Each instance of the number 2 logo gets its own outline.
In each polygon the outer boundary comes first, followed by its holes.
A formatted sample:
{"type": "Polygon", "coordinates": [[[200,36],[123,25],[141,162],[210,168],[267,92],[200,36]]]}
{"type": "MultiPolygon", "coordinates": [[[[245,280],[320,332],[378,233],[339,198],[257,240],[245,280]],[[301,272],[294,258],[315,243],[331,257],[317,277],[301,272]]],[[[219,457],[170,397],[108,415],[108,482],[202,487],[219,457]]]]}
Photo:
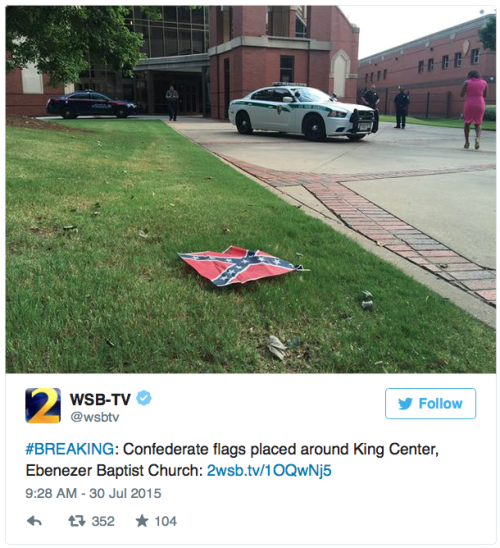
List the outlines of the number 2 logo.
{"type": "Polygon", "coordinates": [[[61,394],[59,389],[55,388],[30,388],[26,390],[26,421],[31,424],[35,423],[42,424],[59,423],[61,419],[61,394]]]}

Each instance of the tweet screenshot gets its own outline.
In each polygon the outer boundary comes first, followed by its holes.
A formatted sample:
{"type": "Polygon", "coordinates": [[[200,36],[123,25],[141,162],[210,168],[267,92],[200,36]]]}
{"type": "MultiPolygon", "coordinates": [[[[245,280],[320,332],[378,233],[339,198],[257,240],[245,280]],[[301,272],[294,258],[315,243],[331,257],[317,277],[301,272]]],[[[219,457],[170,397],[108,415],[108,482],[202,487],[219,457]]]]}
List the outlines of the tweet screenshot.
{"type": "Polygon", "coordinates": [[[465,5],[336,6],[47,5],[36,3],[5,7],[5,257],[5,452],[0,457],[5,498],[0,503],[1,546],[147,546],[152,545],[269,546],[462,546],[497,545],[496,205],[496,8],[465,5]]]}

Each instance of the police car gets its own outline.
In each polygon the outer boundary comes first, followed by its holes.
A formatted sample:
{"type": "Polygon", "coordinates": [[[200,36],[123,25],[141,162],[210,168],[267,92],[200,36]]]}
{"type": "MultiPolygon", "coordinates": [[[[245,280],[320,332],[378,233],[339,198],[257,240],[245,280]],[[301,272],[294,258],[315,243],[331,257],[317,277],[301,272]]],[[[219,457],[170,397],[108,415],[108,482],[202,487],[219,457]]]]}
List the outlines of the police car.
{"type": "Polygon", "coordinates": [[[121,100],[113,100],[103,94],[90,90],[86,90],[72,93],[58,97],[49,99],[46,105],[46,110],[48,114],[60,115],[66,119],[72,119],[82,115],[108,115],[115,116],[119,118],[125,118],[130,115],[137,113],[137,106],[133,103],[121,100]]]}
{"type": "Polygon", "coordinates": [[[229,104],[229,118],[241,134],[250,134],[254,129],[296,133],[303,133],[308,140],[319,141],[332,136],[345,136],[351,140],[356,141],[363,139],[367,135],[377,131],[378,121],[374,110],[362,105],[342,103],[321,91],[302,84],[284,83],[276,83],[269,87],[258,89],[242,99],[234,100],[229,104]]]}

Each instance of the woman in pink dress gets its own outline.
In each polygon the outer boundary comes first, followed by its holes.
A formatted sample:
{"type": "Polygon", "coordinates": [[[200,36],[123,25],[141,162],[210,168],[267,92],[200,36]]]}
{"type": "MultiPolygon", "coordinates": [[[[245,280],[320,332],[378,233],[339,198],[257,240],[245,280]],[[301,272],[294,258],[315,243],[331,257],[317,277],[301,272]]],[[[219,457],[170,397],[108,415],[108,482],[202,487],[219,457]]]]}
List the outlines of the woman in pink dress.
{"type": "Polygon", "coordinates": [[[481,131],[481,126],[485,111],[485,99],[487,96],[487,82],[482,79],[478,71],[473,70],[468,73],[468,78],[463,84],[460,95],[462,97],[466,97],[464,108],[464,125],[465,143],[464,148],[468,149],[470,145],[469,141],[470,127],[471,123],[475,125],[476,138],[475,139],[475,150],[479,149],[480,145],[481,131]]]}

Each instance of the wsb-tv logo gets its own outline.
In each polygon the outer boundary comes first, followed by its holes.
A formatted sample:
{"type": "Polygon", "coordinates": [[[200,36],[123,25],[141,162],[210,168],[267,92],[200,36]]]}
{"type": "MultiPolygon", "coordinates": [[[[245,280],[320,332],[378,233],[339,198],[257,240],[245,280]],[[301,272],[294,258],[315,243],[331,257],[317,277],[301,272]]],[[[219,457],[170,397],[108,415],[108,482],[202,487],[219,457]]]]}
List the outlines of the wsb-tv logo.
{"type": "Polygon", "coordinates": [[[26,422],[33,424],[52,424],[61,422],[61,393],[59,389],[55,388],[27,388],[25,395],[25,410],[26,422]]]}

